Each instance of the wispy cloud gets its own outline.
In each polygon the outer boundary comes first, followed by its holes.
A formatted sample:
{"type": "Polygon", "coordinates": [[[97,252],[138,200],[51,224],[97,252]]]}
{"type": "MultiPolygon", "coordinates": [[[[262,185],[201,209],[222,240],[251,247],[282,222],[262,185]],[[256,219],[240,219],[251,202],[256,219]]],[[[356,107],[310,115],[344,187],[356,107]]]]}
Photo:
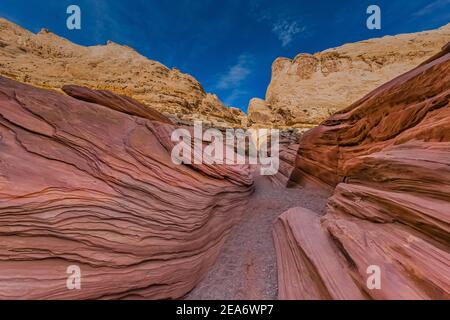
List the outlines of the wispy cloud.
{"type": "Polygon", "coordinates": [[[222,74],[218,76],[217,81],[215,86],[217,90],[223,90],[226,95],[224,101],[226,105],[234,105],[244,96],[249,94],[248,90],[245,89],[245,81],[249,76],[252,72],[252,69],[254,65],[254,56],[247,53],[243,53],[237,57],[237,61],[232,65],[222,74]]]}
{"type": "Polygon", "coordinates": [[[234,106],[237,100],[244,96],[249,94],[250,93],[246,90],[243,90],[239,88],[234,88],[231,92],[225,99],[225,104],[229,106],[234,106]]]}
{"type": "Polygon", "coordinates": [[[287,47],[298,37],[302,36],[303,37],[308,35],[307,28],[302,22],[302,18],[298,14],[294,14],[285,7],[273,8],[268,8],[263,5],[263,3],[257,1],[252,4],[251,10],[257,21],[266,23],[270,27],[272,32],[278,39],[281,43],[282,47],[287,47]]]}
{"type": "Polygon", "coordinates": [[[427,5],[416,12],[415,13],[416,16],[424,16],[434,12],[436,10],[441,9],[447,6],[450,6],[450,0],[437,0],[427,5]]]}
{"type": "Polygon", "coordinates": [[[251,68],[252,61],[251,56],[247,54],[241,54],[238,58],[237,63],[230,67],[226,73],[220,76],[216,86],[219,89],[225,90],[226,89],[232,89],[237,87],[250,75],[251,71],[250,66],[251,68]]]}
{"type": "Polygon", "coordinates": [[[273,24],[273,28],[272,30],[275,35],[277,35],[278,39],[280,40],[283,47],[285,47],[289,45],[299,33],[303,32],[307,29],[306,28],[305,26],[300,26],[299,22],[295,21],[289,21],[283,20],[285,21],[278,21],[273,24]]]}

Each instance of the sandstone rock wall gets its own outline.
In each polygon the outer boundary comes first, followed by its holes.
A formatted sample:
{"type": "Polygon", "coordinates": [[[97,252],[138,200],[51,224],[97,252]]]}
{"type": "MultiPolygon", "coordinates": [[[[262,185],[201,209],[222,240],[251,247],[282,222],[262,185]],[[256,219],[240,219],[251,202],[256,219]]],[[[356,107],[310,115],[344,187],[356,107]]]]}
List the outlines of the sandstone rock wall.
{"type": "MultiPolygon", "coordinates": [[[[280,58],[276,59],[272,66],[272,78],[266,94],[265,103],[259,101],[258,106],[264,105],[264,119],[270,119],[274,126],[281,127],[295,127],[308,129],[316,126],[335,112],[344,108],[355,102],[373,90],[390,80],[410,70],[440,51],[441,47],[450,41],[450,23],[440,29],[416,33],[391,36],[348,44],[339,47],[314,54],[299,54],[294,59],[280,58]]],[[[257,123],[262,120],[258,113],[249,113],[249,122],[257,123]]],[[[250,102],[249,112],[255,103],[250,102]]]]}
{"type": "Polygon", "coordinates": [[[301,134],[295,131],[280,131],[279,146],[279,167],[278,172],[274,175],[268,176],[272,183],[279,186],[286,187],[291,184],[290,178],[292,174],[295,169],[296,159],[298,151],[299,145],[299,141],[301,134]]]}
{"type": "Polygon", "coordinates": [[[312,299],[331,298],[414,299],[450,299],[450,293],[450,105],[450,44],[442,52],[418,67],[380,87],[356,103],[331,117],[320,126],[309,131],[300,140],[295,171],[290,179],[297,183],[313,180],[329,187],[336,187],[333,195],[329,200],[327,212],[320,225],[303,209],[296,209],[283,215],[275,227],[275,238],[279,250],[280,297],[289,299],[301,297],[312,299]],[[373,265],[381,269],[381,289],[372,289],[367,286],[368,272],[373,265]],[[312,280],[316,286],[308,290],[308,284],[312,280]],[[336,262],[324,264],[331,256],[336,262]],[[336,282],[343,280],[348,284],[344,287],[336,282]],[[317,232],[309,233],[305,229],[313,228],[317,232]],[[299,280],[302,271],[308,274],[299,280]],[[325,257],[323,251],[331,252],[325,257]]]}
{"type": "Polygon", "coordinates": [[[252,191],[253,183],[248,166],[231,166],[199,165],[194,167],[173,164],[170,155],[171,146],[170,133],[176,128],[157,112],[136,115],[140,107],[138,103],[110,93],[78,88],[66,88],[76,99],[57,92],[33,87],[0,77],[0,299],[51,299],[178,298],[190,291],[213,263],[232,226],[240,219],[244,205],[252,191]],[[81,267],[81,290],[69,290],[66,286],[67,268],[72,265],[81,267]],[[130,110],[117,110],[117,105],[125,109],[129,106],[130,110]]]}
{"type": "Polygon", "coordinates": [[[130,97],[144,104],[173,118],[187,121],[200,120],[219,126],[226,126],[239,127],[245,115],[238,109],[225,107],[215,95],[205,93],[199,82],[190,75],[182,73],[176,69],[170,69],[158,62],[150,60],[139,54],[131,48],[110,42],[106,45],[87,47],[79,46],[44,29],[36,35],[4,19],[0,18],[0,75],[37,86],[58,90],[65,85],[79,85],[94,89],[107,90],[130,97]]]}
{"type": "Polygon", "coordinates": [[[279,293],[279,300],[312,300],[321,299],[325,300],[336,299],[364,299],[365,297],[353,280],[349,273],[350,269],[345,262],[339,259],[333,242],[320,225],[320,218],[316,213],[304,208],[299,207],[290,209],[279,217],[274,226],[274,239],[277,252],[279,293]]]}

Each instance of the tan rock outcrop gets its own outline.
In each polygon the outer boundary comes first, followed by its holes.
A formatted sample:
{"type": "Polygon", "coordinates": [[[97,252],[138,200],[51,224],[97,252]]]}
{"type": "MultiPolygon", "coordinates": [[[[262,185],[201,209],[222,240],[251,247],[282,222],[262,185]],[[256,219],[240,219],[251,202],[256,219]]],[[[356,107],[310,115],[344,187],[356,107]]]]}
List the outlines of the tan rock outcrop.
{"type": "MultiPolygon", "coordinates": [[[[272,78],[266,94],[266,105],[270,107],[272,115],[265,113],[265,118],[273,119],[275,127],[285,127],[312,128],[328,118],[331,114],[348,106],[383,84],[415,67],[438,52],[444,45],[450,41],[450,23],[440,29],[416,33],[385,37],[347,44],[339,47],[314,54],[299,54],[294,59],[280,58],[276,59],[272,67],[272,78]],[[279,113],[284,116],[278,118],[279,113]]],[[[258,122],[258,117],[253,118],[249,112],[249,122],[258,122]]]]}
{"type": "Polygon", "coordinates": [[[254,125],[265,126],[269,125],[270,127],[275,121],[275,116],[272,112],[270,107],[264,100],[257,98],[253,98],[250,102],[248,108],[248,115],[249,121],[248,125],[250,126],[254,125]]]}
{"type": "Polygon", "coordinates": [[[343,295],[333,295],[335,288],[330,289],[330,279],[340,279],[346,271],[364,296],[374,299],[450,299],[450,120],[450,44],[443,51],[411,71],[385,84],[346,109],[335,114],[321,125],[305,133],[300,140],[294,172],[289,180],[296,183],[313,180],[335,189],[320,227],[303,212],[286,213],[275,227],[275,237],[278,242],[279,258],[281,298],[302,297],[312,299],[338,298],[343,295]],[[313,278],[316,285],[324,284],[306,296],[301,292],[306,286],[295,277],[304,269],[307,273],[306,279],[313,278]],[[339,272],[329,264],[324,267],[322,251],[317,248],[328,248],[330,255],[346,266],[339,272]],[[367,282],[374,266],[380,270],[380,288],[368,287],[367,282]],[[317,233],[309,233],[302,229],[305,225],[316,229],[317,233]],[[310,267],[296,270],[306,264],[310,267]],[[328,236],[318,236],[322,232],[328,236]]]}
{"type": "Polygon", "coordinates": [[[150,60],[128,47],[109,42],[105,45],[86,47],[74,44],[44,29],[36,35],[4,19],[0,18],[0,75],[37,86],[58,90],[65,85],[79,85],[93,89],[108,90],[118,94],[126,95],[152,108],[173,118],[187,121],[200,120],[219,126],[240,127],[245,114],[238,109],[225,107],[216,96],[205,93],[199,82],[190,75],[182,73],[175,68],[170,69],[158,62],[150,60]]]}
{"type": "Polygon", "coordinates": [[[172,141],[169,135],[176,127],[155,111],[143,113],[139,103],[108,92],[98,92],[85,88],[69,87],[65,90],[78,99],[50,90],[37,88],[0,77],[0,299],[53,299],[178,298],[190,291],[201,279],[213,263],[232,226],[240,219],[247,200],[254,187],[249,166],[205,165],[175,165],[171,158],[172,141]],[[81,270],[81,289],[70,290],[66,285],[69,278],[70,266],[78,266],[81,270]]]}

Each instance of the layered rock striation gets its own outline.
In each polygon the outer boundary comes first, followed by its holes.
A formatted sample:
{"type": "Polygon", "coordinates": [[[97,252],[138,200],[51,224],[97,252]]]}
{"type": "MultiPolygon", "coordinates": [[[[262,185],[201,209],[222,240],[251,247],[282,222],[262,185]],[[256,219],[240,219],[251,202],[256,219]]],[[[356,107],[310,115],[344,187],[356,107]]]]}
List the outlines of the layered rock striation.
{"type": "Polygon", "coordinates": [[[150,108],[165,114],[176,120],[182,120],[191,122],[195,120],[202,120],[207,124],[226,127],[240,127],[245,114],[237,108],[226,108],[216,95],[205,93],[199,82],[190,75],[182,73],[176,68],[170,69],[158,62],[148,59],[129,47],[110,42],[106,45],[102,45],[86,47],[75,44],[44,29],[38,33],[34,34],[0,17],[0,74],[19,81],[41,87],[59,90],[65,85],[77,85],[99,90],[107,90],[117,94],[125,95],[137,100],[150,108]]]}
{"type": "Polygon", "coordinates": [[[304,129],[309,129],[319,124],[335,112],[345,108],[381,85],[408,71],[440,51],[440,48],[450,41],[450,23],[440,29],[416,33],[391,36],[346,44],[342,46],[314,54],[299,54],[294,59],[282,58],[276,59],[272,66],[272,78],[266,93],[265,101],[251,101],[249,107],[249,123],[261,124],[268,123],[280,128],[293,127],[304,129]]]}
{"type": "Polygon", "coordinates": [[[353,298],[386,299],[450,299],[450,293],[450,85],[450,43],[441,52],[421,65],[380,87],[346,109],[335,114],[318,127],[307,132],[300,141],[294,172],[290,178],[293,183],[312,182],[335,189],[321,222],[303,208],[297,208],[283,214],[275,226],[274,235],[278,250],[280,298],[335,299],[353,298]],[[380,271],[380,288],[374,288],[367,282],[375,267],[380,271]]]}
{"type": "Polygon", "coordinates": [[[253,189],[253,181],[248,166],[202,165],[190,166],[173,164],[170,151],[173,144],[169,135],[176,127],[157,111],[142,110],[142,104],[108,92],[98,92],[77,87],[66,87],[65,91],[78,99],[54,91],[36,88],[0,77],[0,299],[51,299],[178,298],[189,292],[204,275],[215,259],[232,226],[240,219],[244,205],[253,189]],[[81,289],[69,290],[67,283],[72,265],[81,269],[81,289]]]}

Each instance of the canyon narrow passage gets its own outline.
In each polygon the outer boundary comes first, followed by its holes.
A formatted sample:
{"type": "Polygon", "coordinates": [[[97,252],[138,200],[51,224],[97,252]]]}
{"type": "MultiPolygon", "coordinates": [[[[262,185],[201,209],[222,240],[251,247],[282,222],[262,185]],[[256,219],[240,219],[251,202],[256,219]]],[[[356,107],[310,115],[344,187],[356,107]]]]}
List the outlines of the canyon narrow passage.
{"type": "Polygon", "coordinates": [[[260,176],[255,179],[255,191],[249,200],[247,207],[240,223],[233,228],[216,262],[205,277],[185,298],[189,300],[204,299],[214,300],[219,299],[277,299],[277,269],[276,254],[272,234],[272,226],[278,216],[290,208],[299,206],[307,208],[318,213],[322,213],[325,207],[328,193],[314,188],[286,188],[274,185],[267,177],[260,176]]]}

